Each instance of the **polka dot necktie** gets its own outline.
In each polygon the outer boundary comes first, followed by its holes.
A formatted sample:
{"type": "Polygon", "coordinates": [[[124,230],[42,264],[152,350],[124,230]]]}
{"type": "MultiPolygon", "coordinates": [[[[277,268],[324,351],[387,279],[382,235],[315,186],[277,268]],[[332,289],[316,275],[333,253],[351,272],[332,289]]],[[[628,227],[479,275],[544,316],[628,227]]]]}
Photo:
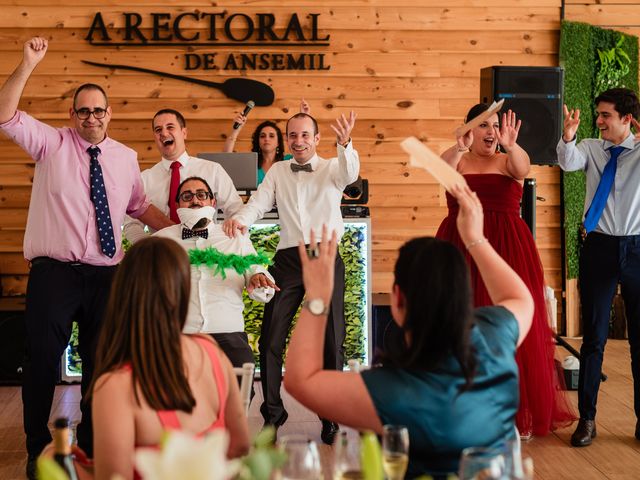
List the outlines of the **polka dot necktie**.
{"type": "Polygon", "coordinates": [[[91,199],[94,205],[96,218],[96,223],[100,240],[101,249],[104,254],[111,258],[116,254],[116,246],[106,190],[101,166],[98,160],[98,156],[101,152],[98,146],[91,146],[87,150],[90,156],[90,189],[91,199]]]}

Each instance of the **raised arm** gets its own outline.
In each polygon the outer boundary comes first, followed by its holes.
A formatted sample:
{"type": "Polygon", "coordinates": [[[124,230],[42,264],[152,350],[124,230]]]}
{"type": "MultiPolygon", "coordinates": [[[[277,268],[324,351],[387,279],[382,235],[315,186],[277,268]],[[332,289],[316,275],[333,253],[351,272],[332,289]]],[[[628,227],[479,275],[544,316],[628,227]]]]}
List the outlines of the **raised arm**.
{"type": "Polygon", "coordinates": [[[234,151],[235,144],[239,135],[245,124],[247,119],[242,113],[238,113],[234,118],[234,124],[236,123],[240,124],[238,128],[232,128],[227,137],[223,148],[223,152],[230,153],[234,151]]]}
{"type": "Polygon", "coordinates": [[[358,153],[353,147],[353,143],[351,139],[351,133],[355,125],[357,114],[353,111],[351,111],[348,119],[343,113],[331,127],[336,134],[338,161],[338,169],[333,171],[334,176],[333,180],[340,188],[344,188],[358,179],[360,165],[358,153]]]}
{"type": "Polygon", "coordinates": [[[6,81],[0,90],[0,123],[4,123],[10,120],[15,114],[20,99],[27,81],[35,68],[44,57],[46,53],[48,45],[47,40],[41,37],[35,37],[25,42],[23,49],[23,57],[22,61],[6,81]]]}
{"type": "MultiPolygon", "coordinates": [[[[359,429],[369,429],[378,433],[382,433],[382,425],[366,387],[360,375],[332,370],[323,370],[323,354],[327,314],[313,315],[306,306],[301,312],[290,342],[286,360],[284,383],[286,390],[301,403],[321,417],[359,429]],[[340,392],[340,401],[336,401],[336,392],[340,392]]],[[[325,226],[322,233],[322,241],[317,245],[318,255],[311,258],[307,255],[305,247],[301,242],[299,249],[307,301],[321,300],[325,305],[329,305],[333,288],[334,268],[337,249],[337,237],[334,231],[330,239],[325,226]]],[[[310,233],[310,245],[316,246],[314,232],[310,233]]]]}
{"type": "Polygon", "coordinates": [[[495,134],[500,144],[507,153],[507,170],[513,178],[520,180],[524,179],[529,173],[530,169],[530,158],[526,151],[517,144],[517,139],[522,120],[517,120],[515,112],[509,109],[507,113],[503,113],[500,128],[495,134]]]}
{"type": "Polygon", "coordinates": [[[447,162],[452,168],[457,169],[458,164],[465,153],[468,152],[473,142],[473,134],[471,129],[462,136],[456,137],[456,144],[441,153],[441,158],[447,162]]]}
{"type": "Polygon", "coordinates": [[[477,266],[493,304],[505,307],[513,314],[519,324],[519,334],[518,345],[520,345],[526,336],[531,326],[534,306],[532,297],[527,287],[518,275],[493,248],[483,234],[483,218],[482,205],[476,194],[465,185],[464,187],[456,185],[451,192],[457,200],[460,207],[457,219],[457,226],[462,240],[477,266]]]}

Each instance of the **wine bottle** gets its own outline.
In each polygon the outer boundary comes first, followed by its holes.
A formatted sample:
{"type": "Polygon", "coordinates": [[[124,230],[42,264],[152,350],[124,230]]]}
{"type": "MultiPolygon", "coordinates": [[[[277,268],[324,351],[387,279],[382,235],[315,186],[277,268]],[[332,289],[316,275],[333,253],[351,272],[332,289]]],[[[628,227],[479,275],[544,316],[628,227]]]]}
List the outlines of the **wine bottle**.
{"type": "Polygon", "coordinates": [[[78,476],[73,461],[73,457],[71,453],[70,433],[70,423],[68,418],[64,417],[60,417],[55,420],[54,425],[55,429],[54,434],[54,460],[64,471],[70,480],[78,480],[78,476]]]}

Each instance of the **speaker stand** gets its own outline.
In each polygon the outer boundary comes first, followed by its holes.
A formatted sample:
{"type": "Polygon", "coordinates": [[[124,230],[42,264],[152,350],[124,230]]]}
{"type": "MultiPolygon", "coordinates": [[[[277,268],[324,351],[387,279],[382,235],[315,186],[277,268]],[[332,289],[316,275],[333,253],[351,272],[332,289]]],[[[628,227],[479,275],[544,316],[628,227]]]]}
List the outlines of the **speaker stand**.
{"type": "MultiPolygon", "coordinates": [[[[523,188],[523,193],[521,205],[521,216],[529,228],[535,240],[536,197],[536,179],[532,178],[525,178],[523,188]]],[[[554,334],[555,342],[558,345],[564,348],[581,361],[580,353],[567,342],[557,334],[554,334]]],[[[604,372],[601,372],[601,380],[606,381],[608,377],[604,372]]]]}

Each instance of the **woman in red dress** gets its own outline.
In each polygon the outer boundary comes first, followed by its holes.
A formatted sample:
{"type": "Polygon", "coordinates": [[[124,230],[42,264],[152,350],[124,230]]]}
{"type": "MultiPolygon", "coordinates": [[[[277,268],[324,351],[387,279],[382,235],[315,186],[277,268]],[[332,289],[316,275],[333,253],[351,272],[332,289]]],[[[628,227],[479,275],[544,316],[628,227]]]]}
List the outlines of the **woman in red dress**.
{"type": "MultiPolygon", "coordinates": [[[[464,176],[472,191],[476,192],[484,206],[484,233],[494,248],[520,276],[527,285],[534,299],[535,309],[531,331],[517,351],[516,358],[519,368],[520,405],[516,418],[516,424],[523,438],[529,438],[533,435],[541,436],[558,427],[568,425],[576,418],[563,392],[554,363],[555,342],[549,325],[544,296],[544,277],[542,264],[533,238],[526,224],[520,217],[520,205],[523,181],[530,171],[529,155],[516,143],[521,121],[516,119],[515,113],[510,110],[502,116],[502,126],[496,113],[464,135],[456,139],[456,144],[442,153],[442,158],[464,176]],[[506,152],[501,153],[499,146],[506,152]]],[[[456,222],[458,207],[454,198],[447,194],[449,213],[440,225],[436,236],[456,244],[465,255],[470,266],[475,306],[492,305],[491,301],[482,280],[457,231],[456,222]]],[[[469,111],[466,122],[490,108],[485,104],[478,104],[469,111]]]]}

